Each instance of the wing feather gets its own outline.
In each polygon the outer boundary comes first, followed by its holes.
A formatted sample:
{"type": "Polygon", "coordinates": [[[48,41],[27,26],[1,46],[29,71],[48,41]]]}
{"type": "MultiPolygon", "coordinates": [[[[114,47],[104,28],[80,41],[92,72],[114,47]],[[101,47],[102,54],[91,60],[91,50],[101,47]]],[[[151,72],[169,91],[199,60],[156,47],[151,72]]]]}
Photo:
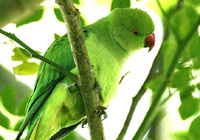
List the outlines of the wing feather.
{"type": "MultiPolygon", "coordinates": [[[[44,62],[41,62],[39,68],[33,93],[29,101],[28,106],[28,111],[26,117],[20,130],[17,136],[16,140],[19,140],[24,130],[29,123],[29,122],[35,122],[35,120],[38,120],[38,116],[40,115],[40,111],[39,110],[42,105],[51,93],[57,83],[63,79],[65,75],[64,75],[53,67],[48,64],[44,62]]],[[[73,58],[69,41],[68,40],[67,35],[64,36],[54,41],[51,45],[46,52],[44,56],[48,59],[52,61],[66,69],[68,71],[69,71],[74,68],[75,68],[75,64],[73,58]]],[[[28,130],[28,134],[30,131],[30,134],[33,130],[28,130]]],[[[30,129],[34,129],[35,128],[30,126],[30,129]]]]}

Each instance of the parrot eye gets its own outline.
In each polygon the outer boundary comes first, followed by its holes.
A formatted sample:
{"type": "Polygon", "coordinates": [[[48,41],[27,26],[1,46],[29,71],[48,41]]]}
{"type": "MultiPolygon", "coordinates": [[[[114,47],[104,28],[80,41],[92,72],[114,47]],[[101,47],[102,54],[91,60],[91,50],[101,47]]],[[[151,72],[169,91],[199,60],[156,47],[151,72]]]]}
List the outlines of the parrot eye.
{"type": "Polygon", "coordinates": [[[139,31],[138,30],[134,30],[132,31],[133,35],[139,35],[139,31]]]}

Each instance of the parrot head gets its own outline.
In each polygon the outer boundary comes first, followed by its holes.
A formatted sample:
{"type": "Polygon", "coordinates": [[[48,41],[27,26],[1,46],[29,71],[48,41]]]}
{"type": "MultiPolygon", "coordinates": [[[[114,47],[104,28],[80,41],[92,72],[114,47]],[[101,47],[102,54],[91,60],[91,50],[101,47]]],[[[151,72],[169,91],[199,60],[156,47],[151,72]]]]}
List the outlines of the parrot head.
{"type": "Polygon", "coordinates": [[[113,37],[118,44],[119,44],[121,48],[129,53],[131,53],[136,50],[140,49],[144,47],[149,47],[150,51],[153,47],[155,43],[155,36],[153,32],[154,30],[154,24],[151,18],[146,12],[136,8],[135,9],[125,8],[121,9],[119,8],[115,8],[110,15],[110,23],[112,28],[111,30],[113,37]]]}

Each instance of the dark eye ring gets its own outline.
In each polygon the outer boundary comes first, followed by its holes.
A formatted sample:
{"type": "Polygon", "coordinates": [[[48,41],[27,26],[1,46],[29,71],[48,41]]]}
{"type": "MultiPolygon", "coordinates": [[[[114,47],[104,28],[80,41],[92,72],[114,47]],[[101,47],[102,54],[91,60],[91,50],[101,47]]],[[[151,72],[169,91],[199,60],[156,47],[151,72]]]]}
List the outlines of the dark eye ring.
{"type": "Polygon", "coordinates": [[[139,35],[139,31],[138,30],[134,30],[131,32],[135,35],[139,35]]]}

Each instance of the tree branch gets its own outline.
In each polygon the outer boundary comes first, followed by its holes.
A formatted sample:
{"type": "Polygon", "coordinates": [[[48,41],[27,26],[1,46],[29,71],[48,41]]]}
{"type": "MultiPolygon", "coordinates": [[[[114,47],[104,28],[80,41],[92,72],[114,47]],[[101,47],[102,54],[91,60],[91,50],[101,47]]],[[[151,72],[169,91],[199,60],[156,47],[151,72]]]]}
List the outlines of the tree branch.
{"type": "Polygon", "coordinates": [[[72,0],[56,0],[56,2],[59,6],[62,13],[65,21],[72,50],[76,66],[77,66],[78,74],[79,79],[78,84],[80,88],[84,104],[87,117],[88,124],[90,129],[90,135],[92,140],[104,140],[103,123],[102,125],[101,119],[101,115],[99,111],[100,108],[101,110],[100,100],[96,90],[95,89],[96,85],[96,81],[92,71],[92,65],[90,64],[89,57],[87,52],[83,34],[80,24],[79,16],[79,12],[74,6],[72,0]]]}
{"type": "Polygon", "coordinates": [[[75,77],[69,72],[59,65],[48,59],[43,56],[40,55],[32,49],[17,37],[15,35],[2,30],[3,29],[0,29],[0,33],[13,40],[16,42],[28,51],[31,55],[31,56],[36,58],[47,63],[58,70],[59,71],[65,75],[69,76],[72,79],[76,81],[75,77]]]}
{"type": "Polygon", "coordinates": [[[143,84],[136,95],[132,99],[132,103],[129,110],[127,117],[124,123],[123,127],[120,132],[117,138],[115,139],[118,140],[123,140],[125,136],[131,121],[136,107],[138,103],[146,91],[147,89],[146,90],[146,85],[151,79],[151,78],[156,76],[160,73],[156,73],[157,70],[156,70],[158,66],[159,60],[160,62],[160,57],[158,56],[160,56],[162,52],[161,49],[160,49],[154,61],[147,77],[143,84]]]}

